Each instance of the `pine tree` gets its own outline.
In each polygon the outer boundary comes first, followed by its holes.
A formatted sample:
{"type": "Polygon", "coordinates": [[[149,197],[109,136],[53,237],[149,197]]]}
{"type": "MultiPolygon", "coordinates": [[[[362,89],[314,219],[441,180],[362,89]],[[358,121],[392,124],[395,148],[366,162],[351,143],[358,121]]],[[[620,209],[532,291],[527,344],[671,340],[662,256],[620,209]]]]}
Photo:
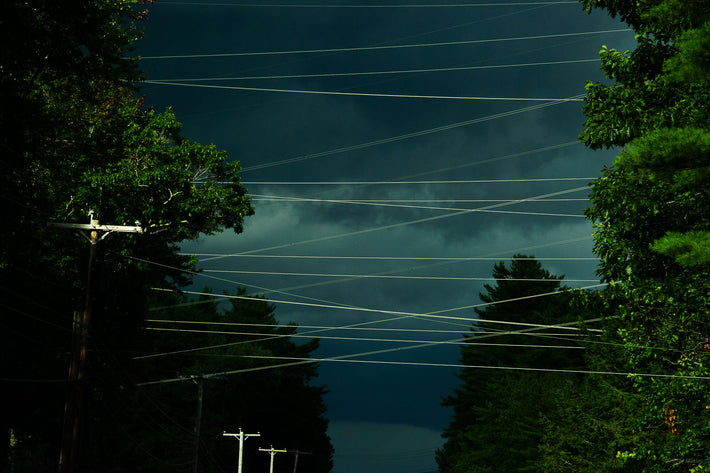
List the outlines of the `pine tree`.
{"type": "MultiPolygon", "coordinates": [[[[179,320],[185,323],[152,322],[150,326],[159,330],[149,330],[143,336],[140,351],[148,356],[135,359],[133,370],[147,381],[156,381],[163,377],[174,381],[138,387],[132,390],[134,397],[149,396],[163,413],[160,423],[168,427],[156,431],[140,418],[143,414],[156,417],[139,406],[133,406],[125,412],[132,417],[136,442],[147,446],[145,451],[132,454],[130,467],[150,471],[174,471],[158,458],[191,465],[193,457],[194,423],[197,389],[192,379],[203,378],[203,399],[198,472],[230,471],[236,460],[235,439],[222,437],[223,432],[243,428],[245,432],[260,432],[261,437],[245,442],[244,472],[266,471],[269,457],[258,451],[258,447],[272,446],[311,454],[298,457],[299,469],[316,473],[331,472],[333,450],[327,431],[328,424],[323,399],[326,389],[317,384],[317,363],[304,363],[282,368],[273,367],[284,362],[268,357],[291,357],[308,359],[319,344],[317,338],[297,345],[291,336],[298,330],[296,325],[279,325],[274,314],[275,307],[265,299],[248,300],[232,298],[228,308],[218,308],[210,296],[191,301],[181,294],[154,300],[153,320],[179,320]],[[179,425],[170,425],[167,419],[177,421],[179,425]]],[[[293,454],[281,457],[275,466],[276,473],[287,473],[293,470],[293,454]]],[[[116,451],[116,471],[124,471],[127,465],[124,452],[116,451]]],[[[245,289],[239,289],[235,296],[247,296],[245,289]]]]}
{"type": "Polygon", "coordinates": [[[495,265],[493,271],[496,285],[485,285],[486,293],[478,295],[489,306],[476,310],[480,321],[475,323],[467,344],[461,348],[462,369],[458,376],[462,382],[453,395],[445,398],[442,405],[453,408],[453,418],[444,433],[445,444],[437,453],[437,460],[441,473],[497,472],[502,471],[535,471],[538,454],[538,445],[543,432],[540,415],[550,407],[550,390],[560,382],[559,375],[547,373],[510,371],[505,368],[561,368],[580,365],[581,359],[576,351],[560,348],[542,348],[541,345],[574,345],[574,340],[553,340],[536,336],[536,331],[514,334],[505,333],[530,327],[516,324],[555,324],[575,320],[569,312],[569,297],[564,293],[559,293],[561,279],[543,268],[533,257],[515,255],[508,267],[503,261],[495,265]],[[498,367],[494,369],[475,368],[476,366],[498,367]],[[513,325],[502,325],[495,322],[509,322],[513,325]]]}

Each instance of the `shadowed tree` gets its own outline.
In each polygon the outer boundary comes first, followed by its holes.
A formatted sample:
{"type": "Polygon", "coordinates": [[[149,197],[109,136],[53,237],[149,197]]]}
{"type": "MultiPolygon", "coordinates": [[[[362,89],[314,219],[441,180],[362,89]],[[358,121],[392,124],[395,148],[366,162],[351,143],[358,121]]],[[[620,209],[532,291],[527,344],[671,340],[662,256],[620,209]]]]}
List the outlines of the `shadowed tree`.
{"type": "Polygon", "coordinates": [[[4,306],[1,361],[5,399],[0,417],[0,429],[9,435],[0,448],[2,467],[14,471],[56,471],[67,367],[73,312],[84,309],[88,245],[86,239],[64,229],[48,228],[48,221],[88,223],[88,212],[93,211],[102,224],[133,225],[138,220],[146,232],[141,235],[112,235],[100,242],[94,272],[93,313],[86,380],[87,400],[83,441],[86,463],[77,468],[95,471],[104,452],[94,448],[115,408],[108,400],[121,400],[105,393],[128,386],[131,380],[120,379],[144,317],[149,287],[179,287],[189,281],[188,271],[195,268],[189,257],[178,254],[178,242],[229,229],[241,233],[244,218],[253,213],[246,191],[239,183],[239,166],[214,146],[193,143],[181,136],[180,125],[170,110],[157,114],[136,95],[136,81],[141,77],[136,58],[130,59],[131,45],[140,35],[135,23],[145,17],[145,1],[119,0],[27,0],[3,3],[0,38],[6,46],[0,53],[0,154],[3,166],[0,187],[5,222],[0,231],[0,285],[4,306]]]}
{"type": "Polygon", "coordinates": [[[542,331],[519,333],[514,331],[530,328],[527,324],[552,325],[576,319],[570,314],[568,293],[559,293],[561,279],[543,268],[538,261],[525,255],[515,255],[508,266],[502,261],[493,268],[494,285],[485,285],[486,293],[478,296],[489,305],[482,309],[475,309],[481,321],[474,323],[467,344],[461,348],[462,369],[458,376],[462,382],[453,395],[444,398],[443,405],[453,408],[453,418],[443,435],[447,442],[437,453],[437,462],[442,473],[517,471],[535,471],[538,445],[543,432],[540,414],[550,408],[551,399],[549,393],[561,381],[560,374],[520,371],[516,369],[556,369],[577,366],[581,363],[578,347],[574,342],[574,335],[557,340],[542,336],[542,331]]]}
{"type": "Polygon", "coordinates": [[[626,348],[615,357],[620,371],[651,374],[656,377],[631,377],[632,385],[625,387],[625,398],[635,401],[617,414],[627,416],[618,422],[633,426],[632,441],[615,455],[623,461],[622,471],[666,472],[703,471],[710,466],[707,385],[701,378],[708,376],[706,349],[710,263],[710,198],[708,182],[710,163],[710,106],[708,40],[710,9],[706,2],[675,0],[628,2],[612,0],[584,0],[586,9],[603,8],[627,22],[637,33],[638,46],[632,51],[601,50],[602,68],[611,84],[588,84],[585,105],[586,123],[581,138],[590,148],[624,146],[612,167],[604,169],[601,178],[594,182],[587,215],[595,226],[595,252],[601,259],[599,275],[615,283],[603,293],[618,320],[614,325],[615,340],[626,348]]]}

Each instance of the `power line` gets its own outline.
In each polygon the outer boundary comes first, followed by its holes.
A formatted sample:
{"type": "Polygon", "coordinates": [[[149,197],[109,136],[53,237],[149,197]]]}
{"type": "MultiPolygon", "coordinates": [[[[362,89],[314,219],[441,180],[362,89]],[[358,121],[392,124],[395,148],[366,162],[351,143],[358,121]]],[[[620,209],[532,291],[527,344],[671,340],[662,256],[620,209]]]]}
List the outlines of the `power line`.
{"type": "MultiPolygon", "coordinates": [[[[469,338],[437,341],[425,341],[409,339],[392,339],[357,337],[339,337],[318,335],[314,337],[311,332],[301,334],[297,333],[285,334],[212,330],[180,329],[149,326],[147,330],[164,331],[179,331],[193,333],[260,336],[267,337],[259,340],[249,340],[245,342],[229,343],[177,351],[181,353],[199,351],[207,349],[221,348],[238,344],[272,340],[276,338],[313,338],[335,340],[359,341],[395,342],[402,343],[463,344],[470,346],[530,347],[535,348],[565,348],[576,349],[580,346],[542,345],[490,343],[484,343],[476,341],[476,337],[493,334],[495,336],[510,335],[529,336],[575,342],[585,344],[598,344],[614,346],[628,347],[628,344],[598,341],[586,339],[570,338],[571,334],[567,333],[547,333],[511,332],[507,330],[475,330],[475,336],[469,338]]],[[[289,326],[295,328],[311,329],[316,328],[320,331],[342,330],[379,331],[405,333],[410,332],[419,333],[424,332],[428,334],[439,333],[444,334],[461,333],[461,330],[450,330],[362,327],[340,326],[300,326],[289,326]]],[[[145,322],[196,325],[207,325],[261,327],[276,328],[290,327],[275,324],[258,324],[158,319],[154,319],[145,322]]],[[[670,351],[667,349],[645,346],[633,346],[637,348],[649,348],[653,350],[670,351]]],[[[234,357],[239,355],[219,354],[210,354],[204,356],[234,357]]],[[[154,353],[144,357],[158,356],[162,353],[154,353]]],[[[145,358],[139,356],[134,359],[145,358]]],[[[587,337],[593,335],[588,333],[587,337]]],[[[164,353],[173,354],[177,352],[164,353]]]]}
{"type": "MultiPolygon", "coordinates": [[[[179,255],[190,256],[220,256],[240,258],[262,258],[293,259],[323,259],[330,260],[334,259],[343,260],[378,260],[397,261],[401,260],[408,261],[452,261],[456,262],[475,261],[501,261],[501,257],[421,257],[399,256],[342,256],[320,255],[273,255],[251,254],[234,254],[212,253],[178,253],[179,255]]],[[[527,261],[541,260],[550,261],[597,261],[600,259],[595,257],[526,257],[524,258],[515,258],[516,260],[527,261]]]]}
{"type": "MultiPolygon", "coordinates": [[[[533,105],[526,107],[464,121],[449,124],[377,140],[300,156],[242,168],[241,173],[313,159],[367,148],[449,130],[528,112],[568,102],[555,101],[546,103],[533,105]]],[[[575,141],[538,149],[512,154],[468,164],[447,168],[441,171],[445,171],[512,158],[543,151],[574,145],[579,145],[579,141],[575,141]]],[[[578,95],[570,98],[582,97],[584,95],[578,95]]],[[[431,174],[427,172],[422,174],[431,174]]]]}
{"type": "MultiPolygon", "coordinates": [[[[565,214],[549,212],[516,211],[494,210],[485,210],[467,209],[459,207],[448,207],[415,205],[401,204],[373,201],[362,201],[358,199],[349,200],[331,199],[320,199],[286,196],[282,197],[274,196],[270,196],[270,198],[264,199],[255,198],[253,201],[259,201],[264,200],[269,202],[292,203],[323,203],[355,205],[374,207],[380,207],[401,209],[424,210],[451,211],[472,210],[487,213],[510,214],[517,215],[585,218],[581,213],[577,214],[565,214]]],[[[500,199],[496,200],[483,200],[479,202],[502,202],[509,203],[540,202],[535,200],[521,199],[515,200],[511,199],[505,200],[500,199]]],[[[584,201],[588,199],[575,199],[584,201]]]]}
{"type": "Polygon", "coordinates": [[[304,90],[268,88],[233,86],[209,85],[170,81],[144,80],[143,83],[158,85],[162,85],[223,90],[229,90],[284,93],[315,95],[348,96],[382,98],[430,99],[437,100],[454,100],[477,101],[531,101],[546,102],[550,101],[571,102],[582,102],[583,98],[539,98],[517,97],[498,97],[464,96],[428,95],[402,94],[372,93],[356,92],[334,91],[304,90]]]}
{"type": "MultiPolygon", "coordinates": [[[[210,273],[233,274],[267,275],[274,276],[313,277],[330,277],[343,278],[366,279],[399,279],[422,280],[441,280],[464,281],[504,281],[527,282],[548,282],[552,281],[551,279],[533,278],[507,278],[499,279],[491,277],[464,277],[442,276],[410,276],[366,274],[346,274],[324,273],[283,272],[265,271],[230,270],[208,269],[201,269],[202,272],[210,273]]],[[[598,282],[598,279],[565,279],[564,282],[598,282]]]]}
{"type": "MultiPolygon", "coordinates": [[[[396,270],[379,273],[383,275],[467,261],[500,261],[501,257],[394,257],[366,256],[362,257],[348,256],[322,256],[290,255],[286,256],[270,255],[238,254],[234,255],[209,253],[204,255],[208,256],[225,257],[279,258],[318,259],[352,259],[438,261],[436,263],[407,268],[403,270],[396,270]]],[[[316,298],[294,294],[286,291],[335,283],[349,281],[349,278],[333,281],[314,283],[282,289],[273,289],[233,280],[214,276],[195,271],[186,270],[161,263],[126,255],[117,255],[125,258],[180,271],[196,276],[200,276],[215,280],[237,285],[250,287],[265,291],[262,295],[276,293],[314,301],[337,305],[348,306],[348,305],[316,298]]],[[[522,248],[513,249],[502,253],[518,253],[555,245],[587,240],[587,237],[573,239],[522,248]]],[[[596,258],[551,258],[515,258],[521,260],[533,260],[537,259],[559,261],[588,261],[599,260],[596,258]]],[[[148,309],[153,311],[181,306],[188,306],[200,304],[208,301],[190,301],[163,307],[155,307],[148,309]]],[[[177,253],[183,255],[200,256],[190,253],[177,253]]]]}
{"type": "MultiPolygon", "coordinates": [[[[294,247],[294,246],[319,242],[359,235],[421,223],[430,222],[438,220],[462,215],[472,213],[476,211],[493,209],[511,205],[511,203],[501,203],[483,207],[453,212],[441,215],[416,219],[367,229],[321,237],[257,249],[240,253],[254,253],[294,247]]],[[[588,190],[588,186],[562,190],[561,191],[533,196],[528,199],[542,199],[568,193],[577,192],[583,190],[588,190]]],[[[208,258],[201,260],[204,262],[227,257],[228,255],[208,258]]]]}
{"type": "MultiPolygon", "coordinates": [[[[357,200],[341,200],[319,199],[292,197],[277,198],[269,199],[270,202],[293,203],[325,203],[340,204],[357,205],[373,207],[380,207],[401,209],[424,210],[451,211],[459,211],[470,210],[474,212],[535,216],[544,216],[574,218],[587,218],[582,214],[565,214],[549,212],[516,211],[477,209],[469,209],[461,208],[415,205],[395,204],[371,202],[364,202],[357,200]]],[[[492,202],[518,203],[523,202],[533,202],[530,200],[496,200],[492,202]]]]}
{"type": "MultiPolygon", "coordinates": [[[[174,319],[146,319],[145,323],[166,323],[190,325],[241,327],[276,328],[285,328],[290,327],[300,329],[307,329],[336,330],[353,331],[398,332],[425,333],[460,334],[461,330],[420,329],[410,328],[394,328],[372,327],[350,326],[318,326],[314,325],[276,324],[252,323],[238,322],[222,322],[174,319]]],[[[569,336],[569,333],[535,333],[529,334],[527,333],[523,335],[542,336],[560,336],[564,337],[569,336]]],[[[475,334],[500,333],[499,329],[495,331],[489,330],[476,330],[475,334]]],[[[461,326],[471,328],[468,324],[461,326]]],[[[310,334],[305,334],[310,337],[310,334]]]]}
{"type": "Polygon", "coordinates": [[[242,355],[246,358],[297,361],[303,361],[308,360],[308,363],[333,362],[376,364],[396,365],[403,366],[438,367],[473,369],[485,369],[526,372],[543,372],[577,374],[608,375],[631,377],[641,377],[662,378],[685,379],[710,380],[709,376],[699,376],[647,373],[603,371],[563,369],[522,367],[479,365],[468,365],[444,363],[416,362],[389,361],[379,360],[362,360],[337,358],[314,358],[310,359],[295,357],[256,355],[242,355]]]}
{"type": "MultiPolygon", "coordinates": [[[[483,256],[490,256],[504,254],[515,254],[552,246],[583,241],[586,241],[590,238],[585,236],[571,239],[519,248],[509,250],[495,253],[483,256]]],[[[273,292],[280,293],[284,291],[290,291],[300,289],[311,288],[321,286],[346,282],[352,279],[347,279],[332,280],[287,287],[280,290],[273,290],[262,293],[263,296],[273,292]]],[[[400,272],[428,268],[462,262],[460,259],[446,259],[436,262],[404,269],[388,271],[379,274],[395,274],[400,272]]],[[[493,260],[500,261],[500,256],[493,260]]],[[[229,257],[229,255],[217,255],[220,256],[229,257]]],[[[204,276],[214,278],[214,276],[204,276]]],[[[225,279],[220,280],[227,281],[225,279]]]]}
{"type": "Polygon", "coordinates": [[[150,79],[155,81],[182,82],[248,80],[262,80],[308,78],[325,78],[382,75],[409,74],[416,74],[438,72],[448,72],[482,70],[527,67],[555,65],[562,65],[595,62],[599,62],[599,58],[587,59],[567,60],[509,64],[497,65],[473,66],[465,66],[438,68],[410,69],[404,70],[389,70],[357,72],[306,74],[278,75],[262,76],[215,77],[184,78],[162,79],[150,79]]]}
{"type": "MultiPolygon", "coordinates": [[[[317,363],[309,359],[275,365],[271,365],[207,374],[203,375],[204,378],[259,371],[296,366],[306,364],[317,363]]],[[[403,351],[433,346],[430,342],[411,345],[404,347],[389,348],[331,357],[330,360],[348,359],[358,357],[403,351]]],[[[539,327],[530,327],[508,332],[503,332],[496,334],[490,334],[477,337],[478,339],[509,334],[517,334],[536,331],[542,329],[539,327]]],[[[582,321],[568,322],[554,325],[557,328],[568,327],[582,323],[590,323],[603,320],[599,318],[595,318],[582,321]]],[[[150,385],[184,381],[186,378],[173,378],[141,383],[137,385],[150,385]]],[[[191,350],[184,350],[165,354],[182,353],[200,349],[193,349],[191,350]]],[[[151,356],[135,357],[138,358],[146,358],[151,356]]],[[[228,346],[231,344],[223,344],[222,346],[228,346]]],[[[201,349],[213,348],[217,347],[207,347],[201,349]]]]}
{"type": "MultiPolygon", "coordinates": [[[[518,253],[555,245],[579,241],[588,239],[586,237],[566,240],[510,250],[502,253],[518,253]]],[[[346,328],[368,326],[377,323],[383,323],[410,318],[407,316],[396,316],[389,318],[337,327],[341,329],[346,328]]],[[[342,279],[342,280],[314,283],[279,290],[271,289],[264,294],[273,293],[289,294],[284,291],[290,290],[348,281],[350,279],[342,279]]],[[[156,310],[198,304],[206,301],[194,301],[170,305],[170,306],[159,308],[154,307],[148,310],[156,310]]],[[[449,264],[460,261],[453,261],[445,259],[436,263],[424,265],[408,269],[419,269],[423,268],[449,264]]],[[[236,281],[216,277],[208,275],[202,275],[206,277],[231,283],[245,285],[236,281]]],[[[120,255],[130,259],[137,259],[147,264],[156,264],[165,267],[170,267],[170,266],[132,257],[120,255]]],[[[315,300],[332,304],[338,304],[333,302],[291,294],[304,299],[315,300]]],[[[437,320],[431,320],[434,322],[455,325],[459,325],[453,321],[437,320]]],[[[384,273],[389,274],[398,272],[402,270],[396,270],[384,273]]],[[[316,330],[308,333],[316,333],[323,330],[316,330]]],[[[259,287],[247,283],[246,286],[255,287],[259,287]]],[[[190,272],[192,274],[200,274],[202,273],[190,272]]],[[[347,306],[346,304],[340,304],[338,305],[347,306]]],[[[501,258],[495,258],[497,261],[501,258]]],[[[535,259],[533,258],[524,258],[527,259],[535,259]]],[[[489,257],[493,255],[486,255],[489,257]]]]}
{"type": "MultiPolygon", "coordinates": [[[[456,317],[429,315],[449,311],[448,309],[428,314],[417,314],[389,311],[379,311],[372,309],[364,309],[365,311],[382,312],[396,315],[390,318],[352,324],[345,326],[347,328],[360,327],[370,325],[407,319],[421,315],[434,317],[434,322],[447,322],[440,319],[456,320],[456,317]]],[[[141,359],[200,351],[211,349],[269,340],[286,337],[289,335],[280,334],[261,339],[208,346],[187,349],[175,350],[168,352],[133,357],[135,359],[141,359]]],[[[538,324],[530,328],[520,329],[514,332],[500,332],[477,337],[484,338],[503,335],[507,333],[520,333],[540,330],[544,328],[553,328],[558,329],[578,324],[578,322],[570,322],[551,326],[538,324]]],[[[209,293],[202,293],[183,291],[185,293],[199,294],[217,298],[248,299],[267,302],[263,299],[246,296],[231,296],[227,295],[221,296],[209,293]]],[[[304,336],[345,327],[337,327],[332,329],[328,328],[306,332],[304,336]]],[[[571,291],[574,289],[564,289],[558,292],[542,294],[538,296],[547,296],[571,291]]],[[[357,310],[357,307],[349,306],[344,307],[336,306],[334,308],[357,310]]],[[[474,320],[485,323],[483,319],[458,318],[470,322],[474,320]]],[[[405,348],[407,349],[428,346],[427,344],[419,344],[405,348]]],[[[168,292],[172,291],[162,288],[152,288],[157,291],[168,292]]],[[[509,301],[528,299],[532,297],[515,298],[509,301]]],[[[601,319],[590,319],[584,322],[589,323],[601,319]]],[[[479,305],[488,305],[491,303],[484,303],[479,305]]],[[[592,328],[587,331],[597,331],[592,328]]],[[[384,352],[380,350],[375,353],[384,352]]]]}
{"type": "MultiPolygon", "coordinates": [[[[559,178],[532,178],[510,179],[485,179],[463,180],[435,180],[413,181],[393,181],[389,180],[385,181],[240,181],[245,185],[369,185],[429,185],[448,184],[511,183],[552,182],[583,181],[592,181],[598,179],[598,177],[561,177],[559,178]]],[[[540,200],[539,196],[521,200],[540,200]]],[[[217,183],[226,184],[232,184],[231,180],[217,183]]]]}
{"type": "MultiPolygon", "coordinates": [[[[273,303],[339,310],[376,313],[401,316],[409,318],[433,318],[473,322],[478,322],[531,327],[557,328],[561,325],[550,325],[503,321],[466,317],[443,316],[442,313],[524,300],[561,294],[561,293],[588,289],[609,285],[607,282],[579,288],[570,289],[519,297],[498,301],[481,303],[426,313],[418,313],[350,306],[331,305],[279,300],[266,300],[262,298],[242,295],[216,294],[198,291],[181,290],[180,292],[185,294],[212,297],[222,299],[234,299],[273,303]]],[[[175,292],[170,289],[153,287],[153,291],[164,292],[175,292]]],[[[575,328],[566,328],[570,330],[579,330],[575,328]]],[[[560,280],[547,280],[551,282],[560,280]]]]}
{"type": "Polygon", "coordinates": [[[432,203],[493,203],[504,202],[525,203],[536,202],[534,203],[547,202],[552,202],[556,203],[563,202],[588,202],[589,198],[555,198],[531,200],[525,199],[441,199],[434,198],[410,199],[401,198],[397,199],[325,199],[302,198],[295,196],[272,195],[266,194],[253,194],[249,194],[253,201],[262,201],[266,202],[277,201],[289,201],[293,200],[298,201],[308,201],[332,203],[343,203],[347,204],[352,203],[423,203],[427,202],[432,203]]]}
{"type": "MultiPolygon", "coordinates": [[[[394,339],[367,337],[326,336],[320,335],[314,337],[307,334],[302,334],[295,333],[284,336],[288,338],[315,338],[327,340],[353,341],[376,342],[409,343],[427,343],[448,345],[492,346],[514,348],[540,348],[563,349],[584,349],[584,347],[577,346],[557,345],[513,344],[495,343],[477,343],[473,342],[469,343],[465,339],[457,340],[445,340],[439,341],[407,339],[394,339]]],[[[282,334],[252,332],[243,332],[212,330],[186,329],[163,327],[146,327],[147,330],[156,331],[220,335],[259,336],[273,336],[282,334]]],[[[224,355],[231,357],[240,357],[240,355],[224,355]]]]}
{"type": "MultiPolygon", "coordinates": [[[[337,304],[339,303],[316,298],[290,293],[282,290],[267,288],[261,286],[204,274],[196,271],[192,271],[148,260],[127,255],[119,254],[121,257],[145,263],[179,271],[185,273],[195,276],[202,276],[214,280],[225,282],[239,286],[250,287],[258,290],[262,290],[266,293],[275,293],[307,300],[328,303],[337,304]]],[[[204,301],[194,301],[185,303],[175,304],[169,307],[196,305],[204,303],[204,301]]],[[[161,310],[163,307],[157,308],[148,308],[149,311],[161,310]]]]}
{"type": "Polygon", "coordinates": [[[356,4],[262,4],[240,3],[195,2],[186,2],[164,1],[161,0],[160,5],[171,5],[200,6],[202,7],[209,6],[251,8],[290,8],[313,9],[323,8],[328,9],[392,9],[415,8],[470,8],[504,6],[556,5],[578,5],[577,1],[542,1],[520,2],[479,3],[457,4],[386,4],[378,5],[356,4]]]}
{"type": "MultiPolygon", "coordinates": [[[[493,43],[555,38],[566,37],[595,35],[633,31],[628,28],[620,28],[622,29],[602,30],[583,32],[566,33],[542,35],[499,38],[431,43],[373,46],[342,48],[336,48],[301,50],[264,51],[257,52],[218,53],[204,54],[176,55],[142,56],[141,60],[174,59],[192,59],[205,58],[230,57],[306,54],[384,50],[464,45],[493,43]]],[[[147,83],[153,83],[150,81],[144,81],[147,83]]]]}

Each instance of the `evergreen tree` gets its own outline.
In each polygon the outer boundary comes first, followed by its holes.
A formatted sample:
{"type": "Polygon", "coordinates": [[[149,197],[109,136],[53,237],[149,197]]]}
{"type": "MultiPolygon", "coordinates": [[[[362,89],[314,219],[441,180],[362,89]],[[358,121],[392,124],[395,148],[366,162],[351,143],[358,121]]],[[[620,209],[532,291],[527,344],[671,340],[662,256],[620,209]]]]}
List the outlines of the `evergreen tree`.
{"type": "Polygon", "coordinates": [[[486,293],[478,296],[489,305],[482,309],[475,309],[480,319],[471,329],[472,333],[461,350],[461,362],[464,367],[459,374],[461,383],[452,396],[445,397],[443,405],[453,408],[453,418],[443,435],[447,442],[437,453],[437,460],[441,473],[517,471],[536,471],[539,443],[543,433],[540,414],[551,408],[551,390],[561,381],[560,374],[510,371],[505,368],[561,368],[577,366],[582,362],[576,350],[550,347],[574,345],[574,336],[553,339],[538,337],[539,331],[514,332],[529,327],[524,324],[553,325],[575,319],[569,312],[569,296],[565,293],[559,293],[561,277],[553,275],[531,256],[515,255],[508,267],[503,261],[495,265],[493,271],[496,285],[485,285],[486,293]],[[493,369],[476,368],[477,366],[498,367],[493,369]],[[512,325],[500,325],[505,321],[512,325]]]}
{"type": "MultiPolygon", "coordinates": [[[[133,467],[153,471],[176,471],[163,459],[192,466],[198,379],[202,378],[203,388],[199,458],[199,471],[210,472],[228,471],[236,464],[237,448],[234,438],[222,436],[224,431],[234,432],[241,428],[250,433],[260,432],[261,437],[244,442],[244,472],[265,471],[270,457],[257,449],[270,447],[310,453],[298,457],[299,470],[317,473],[328,473],[332,468],[333,449],[327,434],[328,423],[323,402],[324,388],[313,384],[317,376],[317,364],[304,363],[281,368],[272,367],[285,362],[261,357],[293,357],[307,359],[319,345],[316,339],[296,345],[291,337],[298,330],[295,325],[279,326],[274,315],[274,307],[265,300],[230,299],[231,307],[221,310],[207,296],[193,302],[182,296],[176,295],[153,302],[164,306],[155,308],[150,326],[160,330],[145,332],[140,349],[147,354],[135,360],[133,371],[150,382],[161,376],[170,381],[136,387],[135,397],[150,396],[153,405],[159,406],[165,431],[158,434],[138,419],[135,443],[145,445],[147,450],[132,459],[133,467]],[[185,321],[190,323],[163,323],[160,319],[185,321]],[[170,426],[169,419],[179,424],[170,426]]],[[[293,472],[294,454],[280,455],[274,467],[277,473],[293,472]]],[[[122,452],[116,452],[117,464],[125,468],[122,452]]],[[[138,417],[145,407],[136,412],[134,405],[127,414],[138,417]]],[[[235,296],[247,296],[241,288],[235,296]]]]}

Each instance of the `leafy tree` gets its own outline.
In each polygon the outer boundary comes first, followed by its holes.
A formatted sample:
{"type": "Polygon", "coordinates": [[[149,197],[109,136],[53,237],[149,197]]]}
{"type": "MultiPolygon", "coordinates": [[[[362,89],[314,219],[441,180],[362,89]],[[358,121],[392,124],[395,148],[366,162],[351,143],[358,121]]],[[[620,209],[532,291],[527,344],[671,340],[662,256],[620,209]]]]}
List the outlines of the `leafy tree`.
{"type": "MultiPolygon", "coordinates": [[[[649,187],[665,185],[672,194],[693,198],[703,212],[710,157],[708,153],[708,132],[710,61],[707,50],[710,30],[710,8],[703,2],[672,0],[632,3],[614,0],[583,0],[587,12],[594,8],[606,8],[612,16],[618,15],[637,32],[638,46],[634,51],[621,52],[605,48],[601,51],[602,69],[607,77],[613,80],[613,84],[588,83],[584,109],[587,117],[581,139],[592,148],[608,147],[629,144],[615,163],[615,170],[642,180],[640,190],[645,187],[642,179],[649,178],[649,187]]],[[[656,251],[673,257],[685,266],[710,263],[710,233],[703,219],[692,217],[662,229],[670,234],[657,237],[656,251]]],[[[646,207],[654,207],[653,202],[647,202],[646,207]]]]}
{"type": "Polygon", "coordinates": [[[538,454],[538,447],[543,431],[540,414],[552,406],[551,390],[562,381],[559,374],[548,373],[507,371],[506,368],[561,368],[577,366],[582,360],[567,349],[550,347],[574,344],[574,339],[555,340],[531,336],[536,332],[518,333],[505,333],[527,328],[525,324],[557,324],[575,319],[569,315],[569,297],[564,293],[558,293],[561,279],[543,268],[534,258],[516,254],[508,267],[503,261],[495,265],[493,271],[496,285],[483,285],[488,293],[478,295],[488,305],[483,309],[475,309],[480,319],[471,329],[473,333],[461,350],[461,362],[464,367],[459,374],[461,383],[452,396],[444,397],[443,406],[453,407],[453,418],[443,435],[447,442],[437,453],[437,462],[442,473],[517,471],[535,471],[538,454]],[[475,366],[499,367],[499,369],[480,369],[475,366]],[[503,321],[513,325],[500,325],[503,321]]]}
{"type": "Polygon", "coordinates": [[[127,385],[118,378],[144,317],[149,286],[179,287],[190,280],[186,272],[194,267],[189,258],[178,254],[178,242],[229,229],[241,233],[244,218],[253,212],[245,189],[239,184],[238,165],[215,147],[190,142],[180,135],[180,125],[170,110],[160,114],[145,106],[143,99],[135,96],[140,75],[136,59],[128,59],[133,42],[141,35],[135,24],[147,13],[135,8],[149,1],[113,0],[25,0],[4,3],[0,37],[6,46],[0,56],[0,153],[4,171],[0,179],[5,221],[0,233],[0,286],[7,318],[3,318],[2,351],[3,390],[7,400],[0,415],[0,428],[9,435],[0,448],[3,468],[19,471],[55,471],[66,386],[60,381],[66,374],[73,311],[84,308],[88,242],[66,230],[47,227],[47,221],[88,223],[88,211],[94,211],[103,224],[132,225],[138,220],[146,232],[142,235],[111,236],[101,241],[93,274],[95,290],[88,374],[90,397],[85,452],[91,452],[98,463],[107,450],[95,450],[99,436],[94,433],[111,415],[119,398],[106,395],[115,387],[127,385]]]}
{"type": "Polygon", "coordinates": [[[710,164],[708,117],[710,112],[708,90],[707,34],[710,11],[706,3],[676,0],[640,2],[584,1],[585,8],[605,7],[612,16],[618,15],[637,31],[638,47],[633,51],[602,50],[602,68],[613,82],[609,85],[588,84],[585,111],[587,119],[581,138],[590,148],[625,146],[616,160],[594,184],[587,216],[595,223],[595,252],[601,257],[600,276],[615,283],[604,293],[619,322],[613,327],[620,343],[626,347],[617,360],[624,371],[652,376],[631,376],[632,386],[626,386],[627,398],[637,400],[626,408],[624,424],[633,426],[633,442],[618,451],[624,471],[703,471],[710,466],[707,381],[698,379],[708,377],[706,343],[710,263],[710,202],[707,183],[710,164]]]}

